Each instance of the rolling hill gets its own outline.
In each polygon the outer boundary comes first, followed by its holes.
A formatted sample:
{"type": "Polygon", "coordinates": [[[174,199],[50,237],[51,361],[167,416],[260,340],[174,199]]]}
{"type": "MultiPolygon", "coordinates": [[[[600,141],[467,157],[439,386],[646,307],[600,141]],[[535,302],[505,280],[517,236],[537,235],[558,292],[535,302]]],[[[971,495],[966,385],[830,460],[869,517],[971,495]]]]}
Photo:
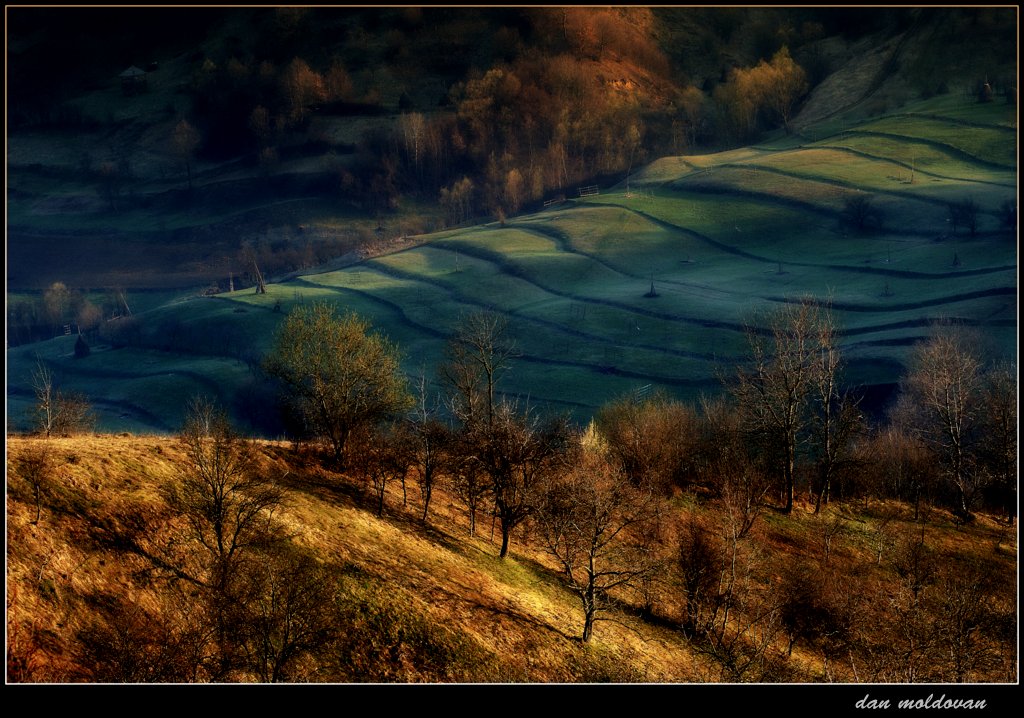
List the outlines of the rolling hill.
{"type": "Polygon", "coordinates": [[[85,359],[72,359],[73,336],[9,350],[9,420],[16,426],[31,400],[31,372],[39,356],[54,369],[63,385],[92,397],[104,428],[171,431],[180,421],[180,398],[208,392],[236,407],[255,382],[251,370],[283,315],[298,302],[326,300],[361,314],[402,348],[406,373],[433,378],[446,339],[464,313],[484,309],[506,315],[519,352],[500,388],[506,393],[586,421],[600,405],[626,393],[662,389],[689,401],[720,389],[719,377],[744,359],[746,328],[756,329],[772,308],[808,295],[831,305],[840,325],[848,384],[881,393],[900,380],[909,348],[942,323],[955,322],[979,329],[992,356],[1016,357],[1017,244],[1004,216],[1016,193],[1015,107],[959,95],[938,97],[905,105],[900,112],[861,120],[833,119],[750,147],[711,154],[662,158],[636,171],[625,182],[498,222],[409,237],[395,249],[336,269],[297,275],[271,284],[265,296],[248,290],[179,298],[133,316],[112,343],[100,342],[85,359]],[[879,226],[858,228],[848,215],[854,200],[865,201],[882,218],[879,226]],[[976,229],[951,225],[950,205],[967,201],[976,206],[976,229]]]}

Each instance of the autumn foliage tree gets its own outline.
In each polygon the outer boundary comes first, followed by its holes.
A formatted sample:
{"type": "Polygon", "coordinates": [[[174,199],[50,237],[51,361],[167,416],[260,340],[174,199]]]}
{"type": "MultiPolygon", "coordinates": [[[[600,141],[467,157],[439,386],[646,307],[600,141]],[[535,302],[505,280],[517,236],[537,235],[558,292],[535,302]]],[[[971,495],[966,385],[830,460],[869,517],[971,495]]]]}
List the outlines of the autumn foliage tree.
{"type": "Polygon", "coordinates": [[[783,126],[788,133],[793,110],[808,88],[806,73],[790,56],[788,48],[784,46],[772,58],[770,62],[762,60],[754,67],[733,69],[727,82],[715,89],[715,97],[730,124],[737,139],[746,139],[763,126],[783,126]]]}
{"type": "Polygon", "coordinates": [[[595,417],[597,427],[608,443],[610,457],[635,484],[646,484],[665,490],[675,484],[684,483],[689,456],[693,453],[692,439],[697,418],[690,408],[662,393],[657,393],[642,399],[629,394],[602,407],[595,417]]]}
{"type": "Polygon", "coordinates": [[[337,466],[344,468],[349,437],[357,430],[371,428],[390,418],[403,415],[412,405],[406,379],[400,370],[398,349],[385,338],[370,331],[369,324],[353,313],[338,317],[333,305],[322,303],[297,306],[285,319],[263,364],[268,374],[279,379],[287,390],[286,401],[292,404],[314,433],[330,443],[337,466]]]}

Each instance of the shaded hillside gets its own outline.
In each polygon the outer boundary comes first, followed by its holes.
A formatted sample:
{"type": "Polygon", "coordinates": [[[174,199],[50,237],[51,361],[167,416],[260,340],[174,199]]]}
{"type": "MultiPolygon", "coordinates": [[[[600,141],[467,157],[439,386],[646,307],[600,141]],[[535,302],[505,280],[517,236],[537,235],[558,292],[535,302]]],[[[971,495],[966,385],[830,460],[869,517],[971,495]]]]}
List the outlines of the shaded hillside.
{"type": "MultiPolygon", "coordinates": [[[[54,369],[65,387],[94,398],[106,429],[130,428],[141,415],[148,431],[163,431],[181,420],[182,397],[215,389],[241,420],[272,437],[281,434],[257,366],[282,318],[300,303],[323,299],[360,314],[401,346],[406,374],[434,379],[447,340],[463,315],[483,309],[505,315],[520,353],[498,389],[505,395],[571,413],[584,424],[602,404],[622,395],[661,388],[689,402],[722,391],[721,374],[732,375],[747,351],[745,329],[763,312],[810,294],[836,310],[849,387],[877,398],[868,409],[876,413],[904,374],[912,347],[950,323],[977,329],[986,361],[1016,357],[1016,135],[1013,105],[947,94],[904,106],[901,112],[857,121],[830,120],[759,145],[725,152],[667,157],[637,168],[626,183],[598,187],[598,195],[568,197],[535,213],[378,244],[378,252],[353,252],[337,263],[284,276],[260,296],[239,282],[234,292],[211,290],[148,306],[129,292],[136,315],[105,322],[85,334],[93,352],[86,358],[73,358],[74,337],[63,335],[62,326],[90,304],[117,310],[116,295],[47,292],[42,301],[18,297],[8,328],[28,331],[35,320],[58,339],[10,349],[9,420],[21,427],[38,356],[54,369]],[[45,311],[63,301],[67,318],[59,322],[45,311]],[[959,216],[969,209],[974,229],[959,216]]],[[[291,237],[308,249],[331,235],[309,225],[291,237]]],[[[226,261],[218,244],[206,244],[212,260],[226,261]]],[[[123,261],[144,263],[146,255],[132,252],[123,261]]]]}
{"type": "Polygon", "coordinates": [[[59,280],[73,287],[180,287],[245,280],[250,267],[238,255],[243,244],[255,247],[267,273],[289,272],[348,256],[382,236],[392,239],[466,221],[512,215],[588,183],[615,181],[646,160],[750,141],[781,122],[750,89],[730,94],[735,72],[759,66],[787,47],[807,81],[791,99],[798,104],[811,91],[803,124],[849,108],[874,114],[943,89],[920,84],[939,75],[946,91],[958,93],[988,78],[1000,93],[1013,73],[1012,20],[1004,11],[756,8],[481,9],[413,8],[319,9],[315,8],[211,9],[14,8],[9,13],[9,189],[9,242],[14,249],[11,286],[39,291],[59,280]],[[131,65],[146,70],[142,92],[127,91],[118,75],[131,65]],[[848,97],[859,62],[878,57],[856,97],[848,97]],[[160,250],[138,253],[150,263],[126,262],[125,242],[160,250]],[[755,120],[738,131],[731,117],[751,104],[755,120]],[[88,245],[91,258],[75,252],[88,245]]]}

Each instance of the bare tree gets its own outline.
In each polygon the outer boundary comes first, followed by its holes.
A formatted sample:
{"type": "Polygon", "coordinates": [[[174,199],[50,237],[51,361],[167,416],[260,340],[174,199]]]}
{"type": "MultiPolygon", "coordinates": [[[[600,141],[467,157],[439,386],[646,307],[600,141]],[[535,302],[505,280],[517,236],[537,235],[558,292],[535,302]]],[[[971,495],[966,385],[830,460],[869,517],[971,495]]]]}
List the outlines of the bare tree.
{"type": "Polygon", "coordinates": [[[949,221],[952,226],[954,235],[960,226],[967,228],[971,236],[975,235],[977,231],[980,208],[978,204],[972,198],[968,198],[961,201],[949,203],[948,208],[949,221]]]}
{"type": "Polygon", "coordinates": [[[936,635],[938,643],[945,649],[940,653],[946,658],[943,679],[958,683],[963,683],[983,674],[995,662],[994,647],[987,634],[994,629],[997,619],[994,603],[993,577],[983,566],[970,562],[947,565],[936,583],[937,614],[936,635]]]}
{"type": "Polygon", "coordinates": [[[367,432],[361,437],[358,463],[372,486],[377,500],[377,516],[383,515],[387,486],[395,480],[402,481],[404,494],[405,478],[415,459],[415,438],[410,427],[402,422],[396,421],[367,432]]]}
{"type": "Polygon", "coordinates": [[[439,369],[440,378],[448,390],[447,407],[459,426],[452,443],[451,468],[455,491],[468,507],[471,534],[475,532],[477,510],[486,496],[492,492],[493,484],[483,449],[491,440],[490,432],[494,422],[497,383],[516,351],[508,333],[507,321],[503,316],[490,312],[477,312],[463,317],[458,328],[446,346],[445,359],[439,369]]]}
{"type": "Polygon", "coordinates": [[[982,395],[983,412],[981,418],[982,427],[979,451],[983,466],[992,478],[997,494],[996,499],[1004,512],[1008,523],[1012,523],[1016,514],[1017,498],[1017,462],[1018,446],[1017,437],[1018,423],[1017,418],[1018,396],[1015,364],[1004,364],[995,367],[986,372],[983,378],[982,395]]]}
{"type": "Polygon", "coordinates": [[[189,537],[198,544],[206,555],[208,571],[204,584],[221,592],[226,590],[240,555],[248,551],[270,545],[279,538],[273,516],[283,503],[283,493],[279,487],[259,471],[253,445],[235,432],[223,410],[205,398],[195,398],[190,402],[179,440],[187,458],[179,479],[166,487],[169,503],[182,514],[189,528],[189,537]]]}
{"type": "Polygon", "coordinates": [[[422,520],[426,523],[433,490],[441,473],[449,469],[452,463],[449,459],[451,452],[451,433],[447,425],[438,418],[439,409],[437,400],[432,404],[427,400],[426,381],[425,376],[420,376],[418,391],[418,402],[411,418],[412,447],[417,479],[423,502],[422,520]]]}
{"type": "Polygon", "coordinates": [[[658,518],[659,500],[650,487],[635,487],[619,468],[609,464],[603,456],[592,450],[579,449],[571,470],[550,480],[541,494],[535,515],[544,547],[557,560],[570,587],[583,604],[584,620],[581,639],[585,643],[590,641],[594,624],[613,602],[612,591],[636,585],[655,570],[658,563],[646,544],[643,529],[658,518]]]}
{"type": "MultiPolygon", "coordinates": [[[[197,566],[170,566],[175,575],[188,578],[198,585],[207,604],[215,635],[217,657],[211,669],[214,680],[221,680],[236,666],[239,658],[233,618],[244,589],[244,566],[250,556],[279,542],[283,537],[274,515],[283,504],[283,493],[278,485],[260,472],[254,446],[235,432],[223,410],[205,398],[196,398],[190,401],[179,440],[187,458],[178,479],[165,486],[165,494],[170,505],[179,512],[186,525],[185,537],[189,547],[196,549],[197,566]]],[[[178,561],[188,561],[188,556],[181,556],[178,561]]]]}
{"type": "Polygon", "coordinates": [[[668,492],[673,484],[684,483],[684,470],[691,454],[696,418],[688,407],[660,392],[642,400],[632,393],[601,407],[595,418],[596,425],[607,443],[611,456],[635,484],[650,484],[668,492]]]}
{"type": "Polygon", "coordinates": [[[336,632],[332,605],[336,597],[337,586],[328,570],[309,557],[290,550],[280,549],[269,553],[262,553],[248,564],[239,593],[242,599],[232,605],[231,626],[233,635],[246,664],[260,682],[269,683],[302,678],[300,660],[304,655],[317,654],[336,632]]]}
{"type": "Polygon", "coordinates": [[[702,404],[702,416],[698,425],[696,444],[692,463],[697,480],[715,492],[730,512],[739,518],[739,538],[746,536],[753,526],[763,507],[764,497],[771,485],[769,477],[744,434],[740,412],[722,400],[703,399],[702,404]]]}
{"type": "Polygon", "coordinates": [[[440,369],[441,377],[451,389],[450,404],[451,413],[465,426],[478,422],[488,426],[493,424],[497,383],[508,367],[509,360],[518,354],[509,334],[507,319],[503,315],[487,311],[481,311],[465,315],[446,347],[446,359],[440,369]]]}
{"type": "Polygon", "coordinates": [[[486,441],[486,433],[479,427],[468,429],[464,428],[451,436],[449,459],[449,469],[453,489],[457,496],[465,503],[468,514],[470,536],[475,534],[477,513],[491,494],[491,483],[488,476],[479,449],[486,441]]]}
{"type": "Polygon", "coordinates": [[[35,516],[32,523],[38,524],[40,517],[42,495],[52,478],[54,467],[54,461],[52,451],[47,444],[29,448],[19,455],[15,461],[16,473],[30,485],[35,506],[35,516]]]}
{"type": "Polygon", "coordinates": [[[927,545],[923,526],[918,530],[905,531],[899,539],[894,553],[893,566],[897,573],[910,591],[914,601],[918,600],[923,589],[934,581],[938,566],[938,561],[933,549],[927,545]]]}
{"type": "Polygon", "coordinates": [[[37,359],[37,364],[33,376],[33,387],[36,398],[36,403],[34,408],[36,417],[36,424],[41,432],[48,438],[54,432],[59,420],[59,407],[52,373],[41,359],[37,359]]]}
{"type": "Polygon", "coordinates": [[[940,461],[947,479],[954,491],[954,514],[961,520],[966,521],[972,518],[971,510],[985,482],[985,476],[976,459],[977,435],[982,409],[980,402],[982,396],[981,365],[963,334],[941,333],[917,348],[912,359],[912,368],[904,383],[904,391],[910,406],[914,428],[940,461]]]}
{"type": "Polygon", "coordinates": [[[856,402],[848,393],[843,392],[840,386],[841,356],[837,346],[836,328],[831,313],[826,312],[821,315],[816,326],[818,350],[812,372],[813,376],[810,397],[810,446],[815,465],[817,488],[815,495],[815,514],[819,513],[822,505],[829,502],[832,485],[837,476],[853,462],[851,440],[861,426],[862,418],[856,402]]]}
{"type": "Polygon", "coordinates": [[[709,631],[713,617],[720,608],[721,596],[719,592],[719,582],[721,570],[720,559],[720,547],[716,536],[696,521],[695,516],[692,512],[680,538],[679,563],[685,607],[685,613],[682,625],[683,633],[689,637],[701,635],[709,631]]]}
{"type": "Polygon", "coordinates": [[[715,532],[691,520],[688,534],[683,535],[680,556],[687,596],[687,614],[683,630],[692,631],[692,644],[697,651],[713,658],[721,668],[723,679],[740,680],[752,672],[764,671],[767,667],[769,649],[781,628],[781,614],[777,602],[761,596],[754,575],[761,561],[756,547],[742,542],[739,535],[740,524],[736,513],[726,511],[715,532]]]}
{"type": "Polygon", "coordinates": [[[883,213],[874,203],[873,199],[870,195],[858,194],[844,200],[844,205],[841,215],[841,220],[859,232],[873,231],[881,228],[883,221],[883,213]]]}
{"type": "Polygon", "coordinates": [[[743,416],[746,432],[766,450],[778,453],[777,462],[783,485],[784,512],[789,513],[793,507],[795,472],[798,451],[808,420],[807,407],[818,377],[823,329],[830,325],[829,312],[820,308],[815,300],[809,298],[786,306],[766,318],[764,330],[752,327],[747,332],[751,356],[750,368],[739,370],[733,392],[743,416]]]}
{"type": "Polygon", "coordinates": [[[818,648],[825,648],[825,643],[840,637],[846,627],[842,623],[834,595],[829,589],[834,576],[823,577],[820,569],[804,562],[788,562],[784,568],[779,588],[781,619],[788,636],[787,654],[791,656],[794,645],[799,641],[818,648]]]}
{"type": "Polygon", "coordinates": [[[551,419],[543,423],[529,410],[520,411],[516,405],[502,402],[495,408],[491,426],[483,437],[483,444],[477,448],[480,461],[490,481],[496,516],[500,522],[502,535],[500,557],[504,558],[508,553],[510,536],[513,529],[527,519],[535,509],[538,491],[551,472],[562,467],[569,436],[568,426],[563,419],[551,419]]]}
{"type": "Polygon", "coordinates": [[[94,422],[90,404],[84,395],[76,392],[66,393],[56,387],[53,374],[42,359],[37,359],[37,364],[32,377],[33,388],[36,399],[34,410],[36,427],[45,437],[70,435],[88,429],[94,422]]]}
{"type": "Polygon", "coordinates": [[[117,683],[161,683],[166,682],[193,683],[210,678],[210,650],[212,643],[209,617],[201,610],[196,610],[193,598],[173,591],[155,593],[144,602],[133,596],[94,594],[89,597],[90,604],[97,608],[84,625],[76,631],[76,643],[73,650],[78,662],[87,671],[82,678],[94,682],[117,683]],[[153,603],[157,604],[157,610],[150,610],[153,603]]]}
{"type": "Polygon", "coordinates": [[[874,478],[874,485],[866,488],[866,492],[874,491],[880,496],[898,498],[913,504],[915,522],[921,518],[922,502],[931,501],[936,480],[934,464],[927,448],[916,433],[902,423],[903,419],[896,415],[891,424],[872,437],[861,450],[868,471],[874,478]]]}

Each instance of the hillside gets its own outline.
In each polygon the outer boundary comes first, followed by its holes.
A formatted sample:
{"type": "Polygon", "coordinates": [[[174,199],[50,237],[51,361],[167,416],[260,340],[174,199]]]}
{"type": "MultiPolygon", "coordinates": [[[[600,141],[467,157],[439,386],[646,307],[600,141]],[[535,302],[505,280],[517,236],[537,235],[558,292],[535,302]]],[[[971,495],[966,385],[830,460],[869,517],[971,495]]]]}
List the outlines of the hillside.
{"type": "Polygon", "coordinates": [[[871,397],[868,408],[878,412],[905,371],[910,349],[940,325],[954,323],[977,329],[986,342],[978,348],[992,361],[1016,357],[1017,251],[1013,230],[1016,183],[1015,106],[950,94],[906,105],[899,112],[856,121],[832,119],[751,147],[710,154],[667,157],[637,169],[625,182],[505,220],[411,237],[374,257],[283,278],[259,296],[250,289],[174,299],[129,291],[136,315],[109,322],[91,339],[91,355],[73,359],[74,336],[9,349],[8,420],[21,427],[37,360],[41,356],[68,390],[80,391],[94,400],[103,428],[172,431],[180,425],[181,397],[212,392],[255,430],[271,436],[281,431],[265,410],[270,401],[255,370],[281,317],[300,301],[327,300],[363,315],[402,349],[406,373],[433,379],[446,340],[464,313],[486,308],[506,315],[520,354],[500,386],[504,392],[587,421],[601,405],[625,393],[663,389],[689,402],[720,389],[719,375],[745,360],[747,325],[757,327],[765,311],[807,295],[831,304],[839,323],[848,386],[861,387],[871,397]],[[972,207],[973,228],[953,215],[953,207],[972,207]]]}
{"type": "MultiPolygon", "coordinates": [[[[285,501],[274,516],[295,556],[313,559],[327,583],[316,583],[319,643],[299,645],[276,679],[293,681],[486,682],[950,681],[959,669],[970,682],[1015,681],[1015,532],[985,515],[968,526],[954,526],[944,511],[927,508],[924,523],[914,522],[912,507],[893,502],[856,500],[833,505],[819,517],[804,503],[789,517],[767,510],[740,544],[744,592],[734,620],[737,627],[754,626],[723,653],[679,631],[685,617],[677,547],[696,522],[714,538],[726,519],[720,504],[698,493],[676,493],[663,520],[660,546],[667,563],[644,597],[630,593],[597,625],[590,645],[578,642],[583,612],[532,528],[516,536],[512,554],[502,561],[485,524],[469,537],[464,509],[445,484],[437,490],[428,523],[420,521],[421,496],[410,481],[406,506],[400,484],[391,485],[382,518],[362,482],[318,468],[315,454],[272,441],[258,443],[258,470],[282,487],[285,501]],[[812,571],[822,585],[816,617],[846,615],[845,652],[805,625],[791,644],[779,623],[770,630],[756,615],[763,602],[793,600],[799,569],[812,571]],[[954,620],[954,592],[977,590],[959,579],[985,573],[985,628],[956,653],[958,665],[944,658],[945,651],[914,652],[916,625],[954,620]],[[922,589],[930,615],[908,609],[907,547],[924,546],[936,572],[922,589]],[[771,636],[765,650],[757,648],[760,635],[771,636]]],[[[8,680],[45,682],[181,680],[187,655],[200,614],[189,614],[191,584],[173,579],[194,555],[183,517],[168,505],[167,490],[182,480],[191,465],[182,445],[167,437],[94,435],[48,441],[8,436],[7,569],[8,680]],[[45,446],[51,458],[52,476],[42,483],[37,505],[22,460],[45,446]]],[[[298,603],[295,624],[305,630],[310,619],[298,603]]],[[[260,680],[258,673],[239,671],[230,680],[260,680]]]]}

